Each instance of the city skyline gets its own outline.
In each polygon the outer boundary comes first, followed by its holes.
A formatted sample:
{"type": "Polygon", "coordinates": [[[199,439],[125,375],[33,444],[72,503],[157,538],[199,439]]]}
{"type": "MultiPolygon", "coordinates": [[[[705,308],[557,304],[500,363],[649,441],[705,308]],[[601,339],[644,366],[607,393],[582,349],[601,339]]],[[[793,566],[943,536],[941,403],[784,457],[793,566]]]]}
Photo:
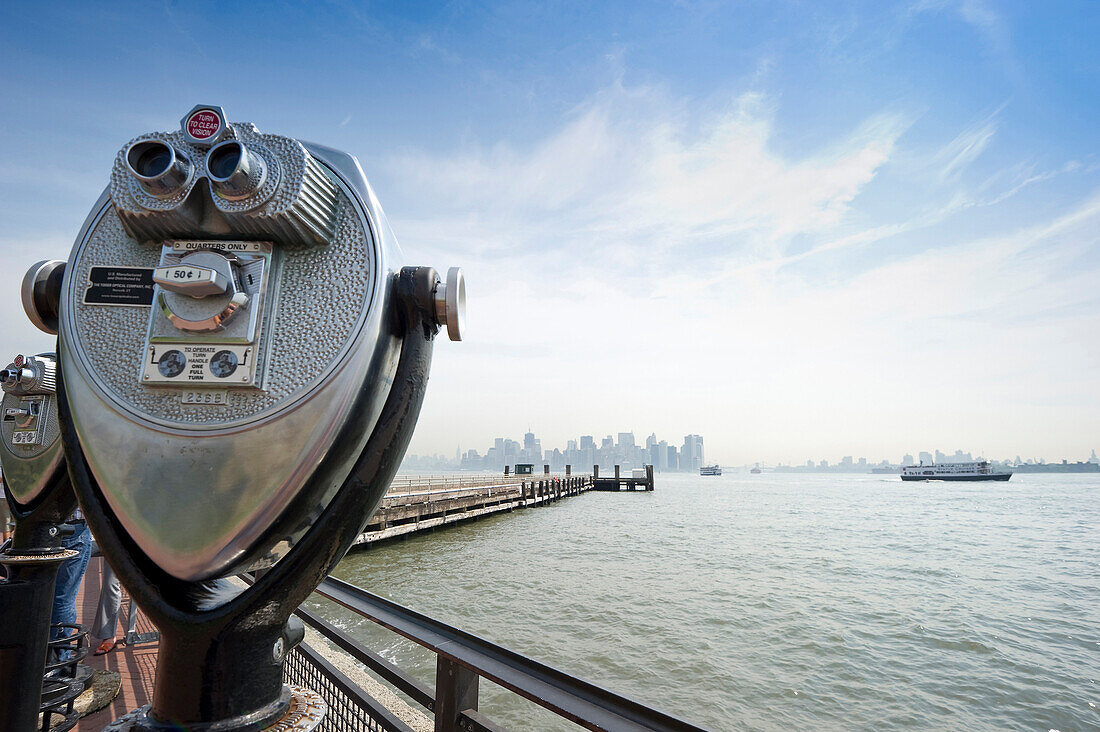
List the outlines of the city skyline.
{"type": "Polygon", "coordinates": [[[483,456],[478,448],[456,449],[453,458],[439,453],[424,455],[409,452],[403,469],[428,468],[499,471],[506,465],[512,468],[518,463],[529,463],[537,466],[550,465],[552,470],[559,471],[571,464],[576,471],[588,471],[594,463],[606,468],[616,464],[628,469],[651,463],[658,472],[666,471],[693,472],[703,465],[716,464],[732,467],[753,465],[768,467],[803,469],[866,469],[921,464],[985,460],[1008,465],[1036,465],[1062,463],[1100,463],[1095,449],[1090,449],[1088,457],[1056,457],[1049,461],[1044,456],[1020,455],[998,457],[956,449],[950,454],[938,448],[908,452],[896,460],[885,457],[875,459],[854,453],[836,458],[812,458],[771,463],[764,461],[725,462],[706,458],[705,439],[699,434],[685,434],[681,448],[651,433],[640,446],[633,431],[613,433],[597,438],[593,433],[569,439],[562,445],[544,448],[542,440],[529,428],[521,441],[501,436],[495,438],[483,456]]]}
{"type": "Polygon", "coordinates": [[[249,7],[135,3],[108,11],[88,3],[8,4],[0,11],[0,92],[11,110],[0,130],[0,304],[0,344],[10,353],[52,350],[55,342],[22,318],[17,288],[33,261],[66,257],[123,144],[139,133],[172,129],[195,103],[223,105],[232,120],[349,151],[360,159],[410,265],[463,266],[468,283],[468,338],[457,348],[438,348],[411,452],[446,454],[534,427],[548,444],[565,444],[577,423],[609,433],[645,425],[663,435],[706,434],[709,458],[727,464],[793,462],[800,456],[901,455],[919,445],[960,445],[991,455],[1088,455],[1100,423],[1100,152],[1094,126],[1100,101],[1093,40],[1100,32],[1096,5],[1002,5],[980,0],[921,0],[899,3],[816,3],[803,10],[768,3],[684,4],[284,5],[259,12],[249,7]],[[294,53],[241,54],[237,30],[244,26],[267,47],[294,53]],[[184,60],[233,74],[191,74],[184,60]]]}
{"type": "Polygon", "coordinates": [[[529,429],[524,435],[522,442],[504,437],[496,437],[483,456],[476,447],[463,451],[457,448],[454,462],[440,455],[424,456],[409,454],[406,459],[406,467],[419,466],[498,471],[507,466],[511,468],[518,464],[547,465],[554,471],[562,471],[568,464],[585,473],[597,464],[608,470],[616,464],[625,469],[653,465],[658,472],[670,471],[696,471],[706,463],[703,437],[697,434],[684,435],[681,448],[651,433],[645,440],[644,445],[638,443],[633,432],[620,432],[598,438],[591,434],[568,440],[563,449],[559,447],[543,449],[541,440],[529,429]]]}

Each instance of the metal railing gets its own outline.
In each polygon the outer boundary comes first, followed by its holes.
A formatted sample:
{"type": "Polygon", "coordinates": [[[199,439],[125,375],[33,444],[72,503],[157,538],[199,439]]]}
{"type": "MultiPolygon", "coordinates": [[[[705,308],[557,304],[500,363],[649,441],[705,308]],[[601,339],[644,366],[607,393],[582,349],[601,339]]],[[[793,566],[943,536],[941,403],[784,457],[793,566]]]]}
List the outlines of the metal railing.
{"type": "MultiPolygon", "coordinates": [[[[498,474],[488,475],[456,476],[424,475],[403,475],[395,477],[392,481],[387,495],[404,494],[416,491],[437,492],[450,489],[473,488],[491,486],[517,486],[524,482],[549,478],[563,479],[565,475],[561,472],[553,472],[548,476],[541,472],[525,475],[502,475],[498,474]]],[[[570,477],[579,478],[588,477],[588,473],[572,473],[570,477]]]]}
{"type": "MultiPolygon", "coordinates": [[[[296,615],[330,641],[434,716],[436,732],[459,730],[485,730],[493,732],[504,730],[478,711],[478,686],[482,677],[545,708],[567,720],[590,730],[637,730],[698,731],[702,728],[657,710],[428,617],[341,580],[329,577],[316,590],[320,595],[432,651],[436,656],[436,676],[434,689],[363,646],[340,629],[301,606],[296,615]]],[[[405,732],[409,728],[389,712],[385,720],[374,717],[366,728],[405,732]]],[[[359,700],[356,709],[382,707],[357,687],[350,693],[359,700]]],[[[347,729],[338,717],[325,729],[338,730],[347,729]]],[[[310,649],[299,647],[304,659],[315,655],[310,649]]],[[[340,685],[326,680],[326,689],[340,685]]]]}
{"type": "Polygon", "coordinates": [[[317,692],[325,700],[328,709],[316,732],[412,732],[411,728],[308,645],[301,644],[288,654],[284,671],[284,680],[317,692]]]}

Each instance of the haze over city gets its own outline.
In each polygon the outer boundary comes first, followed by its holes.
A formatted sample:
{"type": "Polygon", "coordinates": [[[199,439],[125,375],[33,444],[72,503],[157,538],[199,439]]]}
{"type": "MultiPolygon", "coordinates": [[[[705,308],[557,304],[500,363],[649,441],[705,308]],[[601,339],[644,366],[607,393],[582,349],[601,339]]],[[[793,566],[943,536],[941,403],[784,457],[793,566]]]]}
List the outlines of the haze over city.
{"type": "Polygon", "coordinates": [[[705,434],[708,461],[793,463],[852,454],[891,458],[937,446],[959,446],[978,455],[1085,459],[1100,435],[1100,174],[1095,127],[1099,102],[1096,6],[1002,6],[972,0],[824,8],[775,15],[769,3],[577,6],[551,13],[529,5],[358,10],[345,4],[288,8],[266,16],[224,8],[215,22],[202,4],[137,5],[112,11],[79,4],[9,6],[0,12],[5,123],[0,130],[0,286],[4,289],[0,341],[9,352],[54,348],[21,314],[17,286],[27,266],[40,259],[65,257],[122,144],[148,129],[170,130],[194,103],[221,104],[233,120],[254,120],[268,131],[322,142],[357,154],[411,263],[465,268],[469,291],[469,339],[459,348],[437,348],[427,398],[410,452],[452,454],[531,429],[553,446],[585,434],[656,433],[678,445],[685,434],[705,434]],[[244,26],[273,53],[250,54],[236,43],[244,26]]]}

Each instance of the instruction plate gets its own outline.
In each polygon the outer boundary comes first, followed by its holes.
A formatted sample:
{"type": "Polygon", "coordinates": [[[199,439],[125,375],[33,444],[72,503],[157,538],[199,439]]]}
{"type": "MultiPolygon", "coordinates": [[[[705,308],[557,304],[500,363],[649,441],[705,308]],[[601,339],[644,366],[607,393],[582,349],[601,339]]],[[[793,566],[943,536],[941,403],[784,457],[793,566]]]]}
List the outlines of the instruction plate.
{"type": "Polygon", "coordinates": [[[152,385],[161,384],[165,385],[206,387],[253,386],[255,372],[255,362],[252,345],[235,345],[220,343],[205,344],[197,343],[158,343],[149,346],[142,370],[142,383],[152,385]]]}

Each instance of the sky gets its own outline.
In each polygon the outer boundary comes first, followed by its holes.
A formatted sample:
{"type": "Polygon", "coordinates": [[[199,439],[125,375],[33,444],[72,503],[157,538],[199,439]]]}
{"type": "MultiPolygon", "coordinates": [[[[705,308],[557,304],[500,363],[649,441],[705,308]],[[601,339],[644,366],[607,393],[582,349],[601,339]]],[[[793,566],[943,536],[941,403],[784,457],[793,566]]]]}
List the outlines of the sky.
{"type": "Polygon", "coordinates": [[[1100,4],[926,0],[913,2],[327,3],[8,3],[0,11],[0,343],[10,354],[53,348],[22,316],[17,286],[28,265],[43,258],[65,258],[122,145],[138,133],[177,129],[179,118],[197,103],[222,105],[232,119],[356,154],[389,217],[409,264],[464,268],[468,290],[468,339],[437,342],[428,393],[410,452],[448,455],[534,430],[545,447],[564,447],[567,439],[629,431],[679,444],[689,432],[704,435],[707,460],[733,464],[863,456],[896,460],[909,451],[958,448],[988,457],[1083,458],[1100,445],[1100,52],[1100,4]]]}

